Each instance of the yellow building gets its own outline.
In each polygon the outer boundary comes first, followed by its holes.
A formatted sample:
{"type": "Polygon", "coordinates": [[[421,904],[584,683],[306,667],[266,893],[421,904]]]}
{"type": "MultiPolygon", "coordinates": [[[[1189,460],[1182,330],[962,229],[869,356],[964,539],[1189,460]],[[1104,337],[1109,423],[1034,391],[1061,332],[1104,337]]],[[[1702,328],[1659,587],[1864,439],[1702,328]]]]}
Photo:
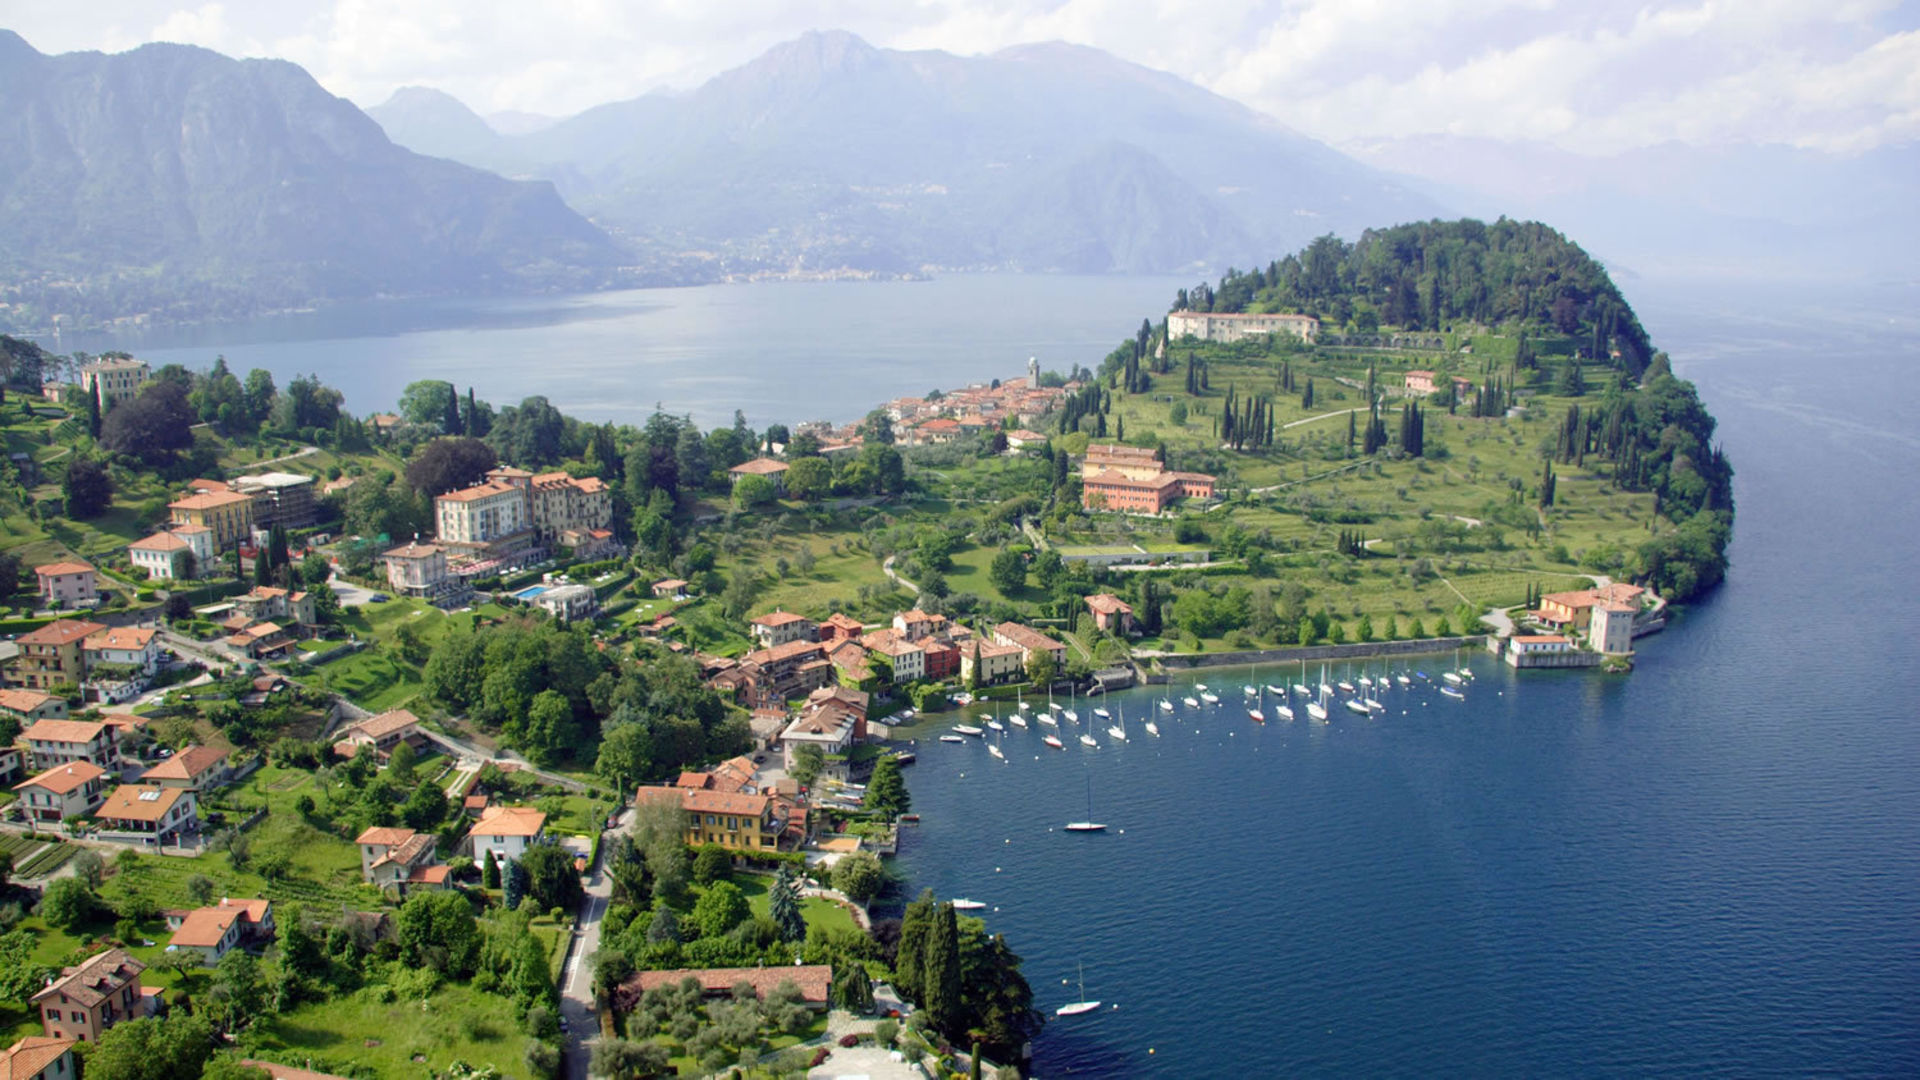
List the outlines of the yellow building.
{"type": "Polygon", "coordinates": [[[750,851],[775,850],[785,823],[775,819],[773,798],[764,795],[669,787],[645,787],[638,790],[637,802],[677,802],[688,814],[687,843],[691,846],[715,845],[734,850],[750,851]]]}
{"type": "Polygon", "coordinates": [[[232,491],[213,490],[190,495],[167,504],[173,524],[203,527],[211,532],[215,551],[224,551],[250,537],[254,523],[254,502],[251,496],[232,491]]]}

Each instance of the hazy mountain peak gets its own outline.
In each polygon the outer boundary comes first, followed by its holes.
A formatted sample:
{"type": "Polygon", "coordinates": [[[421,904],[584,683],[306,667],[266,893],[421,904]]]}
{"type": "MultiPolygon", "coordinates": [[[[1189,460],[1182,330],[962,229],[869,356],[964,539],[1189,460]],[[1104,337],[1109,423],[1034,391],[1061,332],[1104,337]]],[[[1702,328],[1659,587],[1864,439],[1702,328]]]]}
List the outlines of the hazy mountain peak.
{"type": "Polygon", "coordinates": [[[460,100],[442,90],[421,86],[406,86],[398,89],[383,103],[366,110],[394,142],[430,156],[466,160],[483,154],[497,142],[499,136],[490,125],[460,100]]]}

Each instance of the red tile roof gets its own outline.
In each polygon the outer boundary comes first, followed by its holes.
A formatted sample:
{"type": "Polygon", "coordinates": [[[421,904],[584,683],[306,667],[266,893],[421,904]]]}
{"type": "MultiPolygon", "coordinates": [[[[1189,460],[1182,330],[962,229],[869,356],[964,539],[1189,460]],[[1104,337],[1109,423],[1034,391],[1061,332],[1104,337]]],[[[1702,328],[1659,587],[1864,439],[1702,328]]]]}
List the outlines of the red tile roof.
{"type": "Polygon", "coordinates": [[[88,573],[96,573],[96,568],[83,561],[65,561],[35,567],[36,574],[42,577],[88,573]]]}
{"type": "Polygon", "coordinates": [[[63,646],[106,629],[105,625],[82,620],[60,619],[38,629],[21,635],[17,640],[20,645],[63,646]]]}

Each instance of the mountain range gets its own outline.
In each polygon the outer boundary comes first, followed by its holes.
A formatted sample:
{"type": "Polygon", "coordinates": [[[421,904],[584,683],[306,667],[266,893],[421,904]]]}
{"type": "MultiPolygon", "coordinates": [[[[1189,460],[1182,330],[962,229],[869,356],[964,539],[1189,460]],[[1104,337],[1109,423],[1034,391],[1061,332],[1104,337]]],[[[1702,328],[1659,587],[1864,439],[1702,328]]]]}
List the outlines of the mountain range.
{"type": "Polygon", "coordinates": [[[0,293],[7,324],[31,327],[57,313],[81,324],[137,315],[199,318],[358,297],[589,288],[609,282],[628,257],[623,248],[565,204],[549,183],[512,180],[398,147],[355,105],[328,93],[295,64],[272,60],[234,60],[201,48],[155,43],[121,54],[42,55],[14,33],[0,30],[0,139],[9,163],[0,173],[0,293]]]}
{"type": "Polygon", "coordinates": [[[683,93],[657,93],[592,109],[526,134],[502,135],[456,99],[411,87],[369,111],[397,143],[513,176],[547,179],[578,209],[622,235],[680,251],[713,251],[726,271],[856,270],[893,274],[937,267],[1105,273],[1195,271],[1259,263],[1325,232],[1342,233],[1440,213],[1440,203],[1255,111],[1177,78],[1086,47],[1055,43],[1020,46],[978,57],[876,48],[850,33],[814,31],[683,93]]]}

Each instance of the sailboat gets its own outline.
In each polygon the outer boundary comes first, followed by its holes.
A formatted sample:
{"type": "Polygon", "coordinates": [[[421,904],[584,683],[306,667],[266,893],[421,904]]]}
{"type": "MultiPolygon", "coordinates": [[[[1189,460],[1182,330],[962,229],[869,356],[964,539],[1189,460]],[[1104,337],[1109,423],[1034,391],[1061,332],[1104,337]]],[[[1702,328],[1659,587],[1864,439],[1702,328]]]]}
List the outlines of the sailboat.
{"type": "Polygon", "coordinates": [[[1174,710],[1169,697],[1163,695],[1163,699],[1159,706],[1162,712],[1168,713],[1172,713],[1174,710]]]}
{"type": "MultiPolygon", "coordinates": [[[[1355,692],[1355,687],[1352,683],[1349,678],[1344,677],[1336,684],[1338,689],[1344,693],[1351,694],[1355,692]]],[[[1343,675],[1350,675],[1350,671],[1343,670],[1343,675]]]]}
{"type": "Polygon", "coordinates": [[[1202,700],[1211,705],[1218,705],[1221,699],[1215,694],[1209,691],[1203,691],[1201,695],[1202,700]]]}
{"type": "Polygon", "coordinates": [[[1183,699],[1183,703],[1190,708],[1199,708],[1200,703],[1194,696],[1188,696],[1183,699]]]}
{"type": "Polygon", "coordinates": [[[1394,678],[1401,688],[1406,688],[1411,686],[1412,680],[1404,671],[1394,678]]]}
{"type": "Polygon", "coordinates": [[[1329,697],[1333,695],[1333,688],[1328,682],[1327,667],[1323,662],[1322,671],[1319,680],[1318,688],[1322,697],[1329,697]]]}
{"type": "Polygon", "coordinates": [[[1328,714],[1324,704],[1326,693],[1323,685],[1321,698],[1317,700],[1308,700],[1306,707],[1311,719],[1324,722],[1328,719],[1328,714]]]}
{"type": "Polygon", "coordinates": [[[1343,702],[1345,707],[1351,711],[1361,715],[1371,715],[1371,711],[1368,706],[1357,700],[1349,698],[1343,702]]]}
{"type": "Polygon", "coordinates": [[[1091,779],[1090,774],[1087,778],[1087,819],[1076,822],[1070,822],[1065,825],[1065,830],[1071,832],[1093,832],[1104,831],[1107,826],[1103,823],[1093,822],[1091,812],[1091,779]]]}
{"type": "Polygon", "coordinates": [[[1295,720],[1295,714],[1292,708],[1288,704],[1282,703],[1276,706],[1276,713],[1282,718],[1288,721],[1295,720]]]}
{"type": "Polygon", "coordinates": [[[1156,723],[1151,718],[1144,723],[1145,730],[1150,734],[1156,737],[1160,736],[1160,731],[1156,723]]]}
{"type": "Polygon", "coordinates": [[[1122,705],[1120,718],[1117,725],[1110,725],[1107,729],[1108,734],[1115,739],[1119,741],[1126,741],[1127,737],[1124,726],[1124,708],[1122,705]]]}
{"type": "Polygon", "coordinates": [[[1299,679],[1292,687],[1293,691],[1304,697],[1310,696],[1311,692],[1305,683],[1305,677],[1304,659],[1300,661],[1301,667],[1299,679]]]}
{"type": "Polygon", "coordinates": [[[1012,715],[1008,718],[1010,723],[1019,728],[1026,729],[1029,725],[1028,719],[1024,716],[1017,713],[1012,715]]]}
{"type": "Polygon", "coordinates": [[[1043,735],[1043,742],[1048,746],[1055,749],[1064,749],[1064,745],[1060,739],[1054,734],[1048,733],[1043,735]]]}
{"type": "Polygon", "coordinates": [[[1006,758],[1004,752],[997,741],[986,744],[990,754],[996,758],[1004,761],[1006,758]]]}
{"type": "Polygon", "coordinates": [[[1056,1011],[1056,1016],[1071,1016],[1084,1014],[1100,1009],[1102,1001],[1092,1000],[1086,1000],[1083,965],[1076,964],[1079,971],[1080,1000],[1059,1007],[1056,1011]]]}
{"type": "Polygon", "coordinates": [[[1063,714],[1069,722],[1077,723],[1079,719],[1078,715],[1073,706],[1077,699],[1076,691],[1070,690],[1070,702],[1068,707],[1064,710],[1063,714]]]}
{"type": "Polygon", "coordinates": [[[1005,726],[999,721],[988,717],[986,720],[986,727],[991,730],[998,732],[1004,732],[1005,726]]]}
{"type": "Polygon", "coordinates": [[[1465,701],[1465,696],[1462,691],[1452,686],[1442,686],[1441,693],[1445,696],[1458,700],[1465,701]]]}
{"type": "Polygon", "coordinates": [[[1093,710],[1093,714],[1096,718],[1103,719],[1111,719],[1111,713],[1103,707],[1098,707],[1093,710]]]}
{"type": "Polygon", "coordinates": [[[1249,718],[1255,722],[1263,724],[1266,723],[1266,717],[1264,711],[1264,699],[1262,696],[1259,701],[1252,707],[1247,710],[1249,718]]]}
{"type": "Polygon", "coordinates": [[[1082,732],[1079,736],[1079,741],[1084,745],[1091,748],[1097,747],[1097,742],[1090,732],[1082,732]]]}
{"type": "Polygon", "coordinates": [[[1464,681],[1460,670],[1458,649],[1455,650],[1455,670],[1442,671],[1442,679],[1449,684],[1456,686],[1462,685],[1464,681]]]}

